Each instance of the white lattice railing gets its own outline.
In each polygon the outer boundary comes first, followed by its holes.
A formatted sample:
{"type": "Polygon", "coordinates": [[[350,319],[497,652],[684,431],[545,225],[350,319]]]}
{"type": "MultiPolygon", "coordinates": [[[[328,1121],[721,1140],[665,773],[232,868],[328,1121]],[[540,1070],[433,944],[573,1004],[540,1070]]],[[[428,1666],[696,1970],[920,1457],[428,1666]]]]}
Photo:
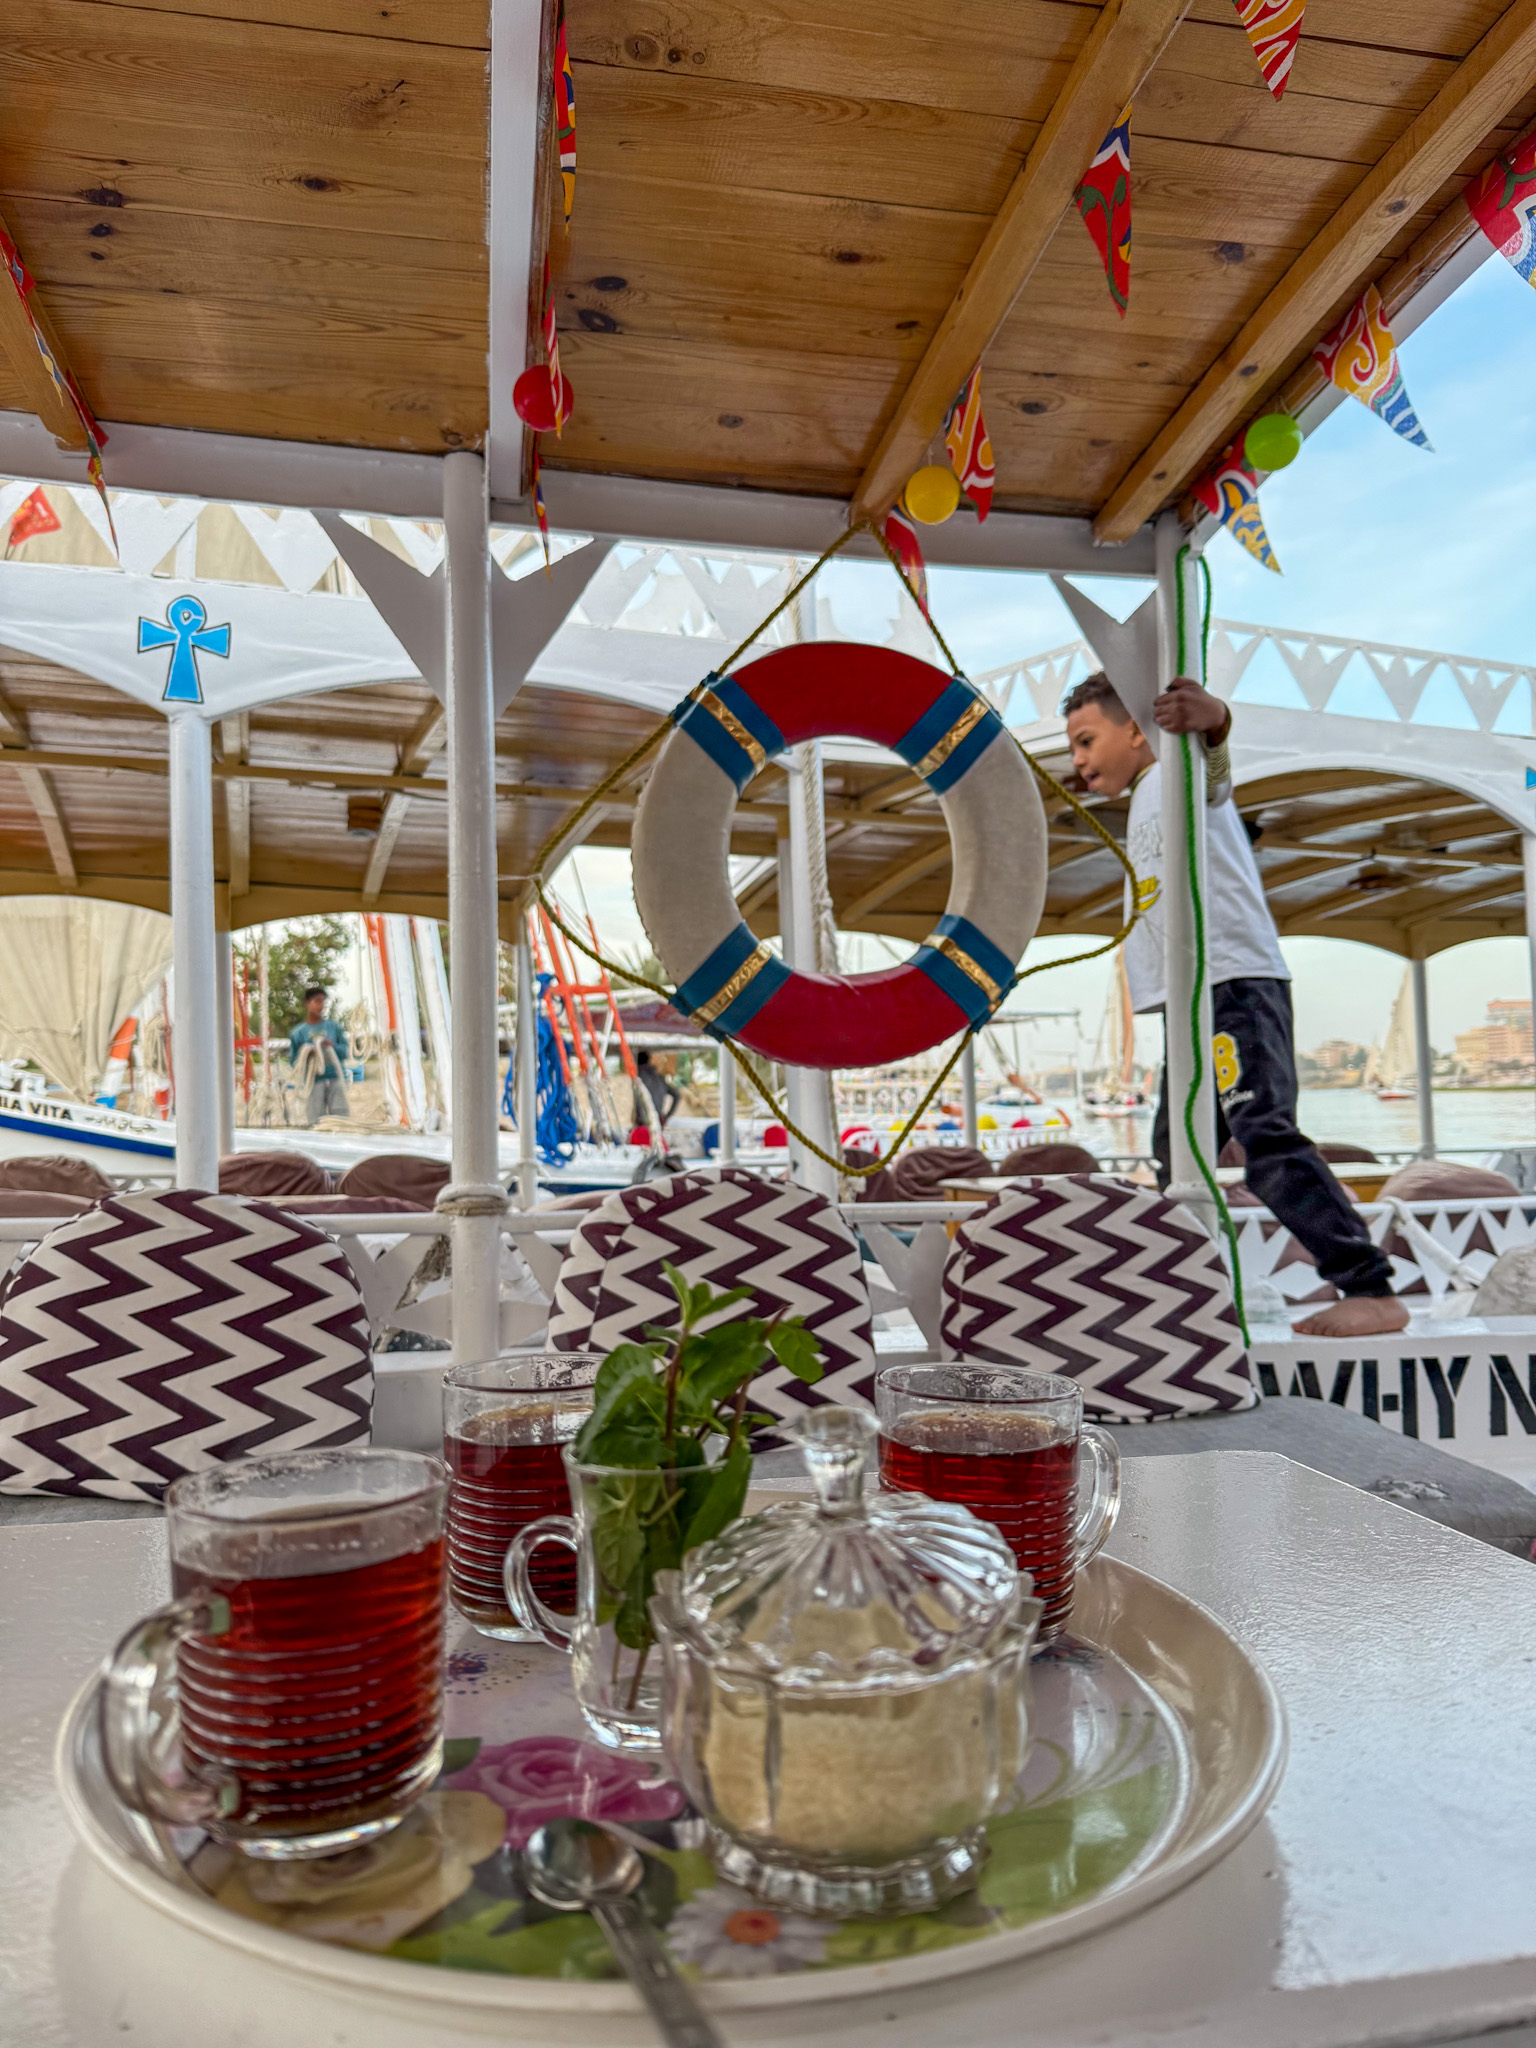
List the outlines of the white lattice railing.
{"type": "MultiPolygon", "coordinates": [[[[1343,683],[1356,680],[1374,682],[1399,722],[1467,726],[1489,733],[1505,718],[1504,730],[1523,736],[1531,735],[1536,667],[1499,663],[1441,652],[1216,619],[1211,626],[1209,685],[1219,696],[1234,697],[1260,657],[1269,652],[1269,674],[1284,671],[1311,711],[1326,712],[1343,683]],[[1452,719],[1440,709],[1448,693],[1464,707],[1466,719],[1452,719]]],[[[1056,716],[1065,691],[1099,665],[1085,640],[1078,639],[974,678],[1007,723],[1018,725],[1056,716]]]]}

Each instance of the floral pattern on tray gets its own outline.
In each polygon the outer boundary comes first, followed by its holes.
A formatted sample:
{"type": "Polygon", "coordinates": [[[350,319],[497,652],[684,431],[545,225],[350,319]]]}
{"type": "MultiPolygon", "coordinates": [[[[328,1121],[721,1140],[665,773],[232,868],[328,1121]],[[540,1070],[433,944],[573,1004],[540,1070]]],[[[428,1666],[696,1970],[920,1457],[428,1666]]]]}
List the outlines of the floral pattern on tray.
{"type": "Polygon", "coordinates": [[[1033,1664],[1036,1735],[1017,1808],[988,1827],[990,1855],[978,1887],[934,1912],[884,1920],[830,1920],[773,1908],[716,1879],[702,1845],[703,1827],[659,1761],[608,1750],[585,1738],[562,1659],[541,1647],[457,1640],[450,1660],[447,1743],[439,1784],[391,1835],[323,1864],[258,1864],[204,1841],[187,1858],[192,1875],[222,1906],[295,1933],[428,1965],[523,1976],[600,1979],[620,1972],[590,1915],[555,1913],[527,1896],[518,1852],[544,1820],[569,1813],[618,1826],[647,1848],[641,1897],[687,1975],[740,1978],[854,1966],[979,1941],[1073,1906],[1127,1882],[1157,1853],[1183,1816],[1188,1774],[1179,1737],[1155,1697],[1114,1657],[1067,1635],[1033,1664]]]}

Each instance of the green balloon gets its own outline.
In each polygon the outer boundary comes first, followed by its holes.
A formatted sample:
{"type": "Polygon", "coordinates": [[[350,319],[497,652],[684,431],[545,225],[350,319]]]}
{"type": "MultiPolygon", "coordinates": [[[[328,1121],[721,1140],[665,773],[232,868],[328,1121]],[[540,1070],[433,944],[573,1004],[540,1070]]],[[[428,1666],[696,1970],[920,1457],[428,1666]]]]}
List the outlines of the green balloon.
{"type": "Polygon", "coordinates": [[[1248,462],[1255,469],[1266,472],[1277,471],[1289,465],[1301,452],[1303,437],[1297,421],[1289,414],[1277,412],[1259,417],[1250,424],[1245,434],[1244,451],[1248,462]]]}

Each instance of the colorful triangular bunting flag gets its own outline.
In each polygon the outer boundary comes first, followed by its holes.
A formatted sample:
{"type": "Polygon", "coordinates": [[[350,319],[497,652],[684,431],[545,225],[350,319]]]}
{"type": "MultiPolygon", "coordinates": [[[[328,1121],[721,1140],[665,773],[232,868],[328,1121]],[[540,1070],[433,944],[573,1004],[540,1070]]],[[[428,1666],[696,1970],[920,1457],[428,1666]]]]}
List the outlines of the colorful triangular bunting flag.
{"type": "Polygon", "coordinates": [[[54,511],[43,487],[39,486],[18,507],[11,520],[6,546],[6,554],[28,540],[60,530],[61,522],[54,511]]]}
{"type": "Polygon", "coordinates": [[[1432,447],[1410,404],[1378,287],[1371,283],[1345,317],[1314,349],[1314,357],[1335,387],[1360,399],[1407,442],[1428,449],[1432,447]]]}
{"type": "Polygon", "coordinates": [[[559,0],[554,55],[554,87],[556,124],[565,226],[568,232],[573,209],[576,167],[576,118],[573,74],[569,54],[564,0],[559,0]]]}
{"type": "Polygon", "coordinates": [[[1241,435],[1230,444],[1191,489],[1195,499],[1221,522],[1256,560],[1276,573],[1282,573],[1265,530],[1257,494],[1258,474],[1244,458],[1241,435]]]}
{"type": "Polygon", "coordinates": [[[1122,318],[1128,303],[1131,231],[1130,156],[1130,123],[1132,108],[1129,102],[1101,145],[1073,196],[1102,260],[1112,297],[1122,318]]]}
{"type": "Polygon", "coordinates": [[[1306,0],[1233,0],[1239,18],[1247,33],[1266,84],[1277,101],[1283,95],[1291,70],[1300,36],[1306,0]]]}
{"type": "Polygon", "coordinates": [[[564,421],[567,415],[564,409],[565,386],[561,377],[558,331],[550,283],[548,258],[546,254],[543,272],[543,300],[542,335],[550,377],[554,409],[554,430],[558,438],[562,437],[564,421]]]}
{"type": "Polygon", "coordinates": [[[898,563],[914,598],[926,618],[930,614],[925,565],[915,523],[898,505],[888,513],[882,529],[884,539],[898,563]]]}
{"type": "Polygon", "coordinates": [[[9,233],[0,225],[0,262],[15,292],[39,354],[55,387],[68,398],[85,434],[88,448],[87,472],[102,502],[115,554],[118,550],[113,519],[104,481],[100,452],[108,440],[70,373],[59,366],[33,306],[36,285],[9,233]]]}
{"type": "Polygon", "coordinates": [[[550,574],[551,563],[547,515],[541,480],[541,458],[538,437],[533,437],[530,476],[530,491],[543,547],[546,576],[550,574]]]}
{"type": "Polygon", "coordinates": [[[1464,195],[1469,213],[1492,245],[1528,283],[1536,284],[1536,231],[1532,230],[1536,212],[1536,129],[1508,150],[1500,154],[1467,188],[1464,195]]]}
{"type": "Polygon", "coordinates": [[[982,411],[980,392],[980,365],[978,361],[952,406],[945,422],[945,445],[953,469],[963,490],[970,496],[979,521],[985,521],[990,510],[995,474],[993,455],[982,411]]]}

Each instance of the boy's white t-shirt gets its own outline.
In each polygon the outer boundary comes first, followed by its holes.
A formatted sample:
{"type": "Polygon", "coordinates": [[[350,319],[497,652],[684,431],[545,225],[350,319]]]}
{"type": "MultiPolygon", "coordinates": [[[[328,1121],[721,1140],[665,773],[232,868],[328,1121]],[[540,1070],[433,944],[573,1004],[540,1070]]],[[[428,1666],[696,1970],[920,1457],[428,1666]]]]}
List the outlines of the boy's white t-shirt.
{"type": "MultiPolygon", "coordinates": [[[[1290,980],[1250,843],[1236,805],[1228,798],[1207,808],[1207,880],[1206,929],[1208,976],[1211,984],[1247,977],[1290,980]]],[[[1159,765],[1154,763],[1134,785],[1129,812],[1126,851],[1143,889],[1144,912],[1124,942],[1123,953],[1133,1010],[1140,1012],[1160,1009],[1166,1001],[1165,979],[1162,815],[1159,765]]],[[[1130,885],[1127,881],[1126,901],[1128,917],[1130,885]]]]}

